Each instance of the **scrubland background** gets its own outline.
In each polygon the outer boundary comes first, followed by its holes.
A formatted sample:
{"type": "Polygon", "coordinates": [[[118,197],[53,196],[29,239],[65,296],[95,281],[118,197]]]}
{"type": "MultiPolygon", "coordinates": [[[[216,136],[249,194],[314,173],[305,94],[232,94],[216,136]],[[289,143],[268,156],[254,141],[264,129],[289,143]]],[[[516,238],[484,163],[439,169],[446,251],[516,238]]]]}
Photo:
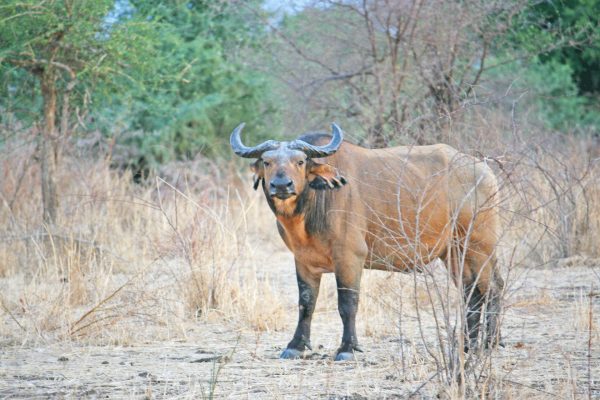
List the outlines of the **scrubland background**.
{"type": "Polygon", "coordinates": [[[8,398],[205,398],[600,398],[600,138],[600,41],[598,1],[289,1],[7,0],[0,4],[0,396],[8,398]],[[305,360],[283,361],[277,357],[291,337],[295,325],[297,297],[293,259],[280,240],[262,194],[253,191],[246,161],[233,159],[228,148],[229,132],[243,120],[247,125],[244,141],[252,145],[268,138],[291,139],[307,131],[324,131],[335,121],[343,128],[349,141],[369,147],[446,143],[484,160],[498,173],[503,230],[498,250],[505,287],[502,325],[505,347],[462,356],[455,341],[461,326],[461,299],[440,261],[427,266],[421,274],[364,273],[359,314],[359,337],[366,352],[351,364],[330,361],[342,335],[333,277],[324,278],[313,327],[313,351],[305,360]]]}

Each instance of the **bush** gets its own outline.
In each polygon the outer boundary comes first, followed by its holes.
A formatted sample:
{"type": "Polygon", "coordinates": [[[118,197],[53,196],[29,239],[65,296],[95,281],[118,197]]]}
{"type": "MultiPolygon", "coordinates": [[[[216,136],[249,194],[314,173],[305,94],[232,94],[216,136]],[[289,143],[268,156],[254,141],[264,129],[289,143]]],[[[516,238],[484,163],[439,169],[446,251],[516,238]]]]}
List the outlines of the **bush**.
{"type": "MultiPolygon", "coordinates": [[[[594,103],[588,98],[579,94],[577,86],[573,79],[573,70],[569,65],[552,60],[542,63],[538,57],[534,57],[530,62],[517,61],[489,70],[489,77],[497,83],[509,88],[509,97],[511,106],[515,98],[520,98],[523,94],[527,100],[519,100],[520,109],[531,117],[533,122],[546,128],[566,132],[572,132],[578,129],[596,130],[600,122],[600,118],[592,109],[594,103]]],[[[494,63],[500,62],[493,59],[494,63]]]]}

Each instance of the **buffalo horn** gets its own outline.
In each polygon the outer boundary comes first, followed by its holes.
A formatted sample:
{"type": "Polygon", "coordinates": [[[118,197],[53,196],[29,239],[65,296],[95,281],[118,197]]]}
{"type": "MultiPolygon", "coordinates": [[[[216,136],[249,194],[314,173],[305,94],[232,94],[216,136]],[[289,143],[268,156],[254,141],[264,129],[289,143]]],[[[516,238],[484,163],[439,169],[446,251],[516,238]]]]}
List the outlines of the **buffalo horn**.
{"type": "Polygon", "coordinates": [[[288,147],[291,149],[300,150],[306,154],[308,158],[318,158],[330,156],[338,150],[343,140],[343,133],[337,124],[333,123],[332,126],[332,138],[329,144],[318,146],[310,144],[301,140],[297,139],[290,143],[288,147]]]}
{"type": "Polygon", "coordinates": [[[248,147],[243,144],[240,137],[240,133],[245,125],[245,123],[240,123],[233,131],[230,137],[230,143],[233,150],[238,156],[246,158],[260,158],[262,154],[266,151],[273,150],[279,147],[280,143],[273,140],[269,140],[262,143],[256,146],[252,147],[248,147]]]}

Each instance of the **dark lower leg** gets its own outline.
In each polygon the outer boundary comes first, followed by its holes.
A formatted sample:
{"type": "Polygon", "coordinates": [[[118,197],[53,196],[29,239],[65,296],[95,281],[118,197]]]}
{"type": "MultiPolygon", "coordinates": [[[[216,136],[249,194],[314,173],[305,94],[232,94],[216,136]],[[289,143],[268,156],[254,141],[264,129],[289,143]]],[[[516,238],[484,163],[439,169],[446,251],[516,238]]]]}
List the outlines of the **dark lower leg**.
{"type": "Polygon", "coordinates": [[[466,305],[465,347],[465,351],[475,348],[477,344],[477,340],[480,328],[481,314],[481,310],[483,303],[483,297],[478,287],[474,284],[465,285],[464,292],[464,297],[466,305]]]}
{"type": "Polygon", "coordinates": [[[319,290],[320,277],[311,281],[303,278],[297,273],[298,288],[299,290],[299,315],[297,327],[293,338],[289,343],[287,347],[289,349],[294,349],[300,351],[304,351],[306,348],[311,349],[310,340],[310,333],[312,317],[314,311],[319,290]]]}
{"type": "Polygon", "coordinates": [[[351,353],[354,351],[363,351],[359,348],[356,331],[356,314],[358,310],[359,292],[358,288],[343,287],[338,280],[338,308],[343,324],[343,330],[342,343],[338,351],[338,355],[342,353],[351,353]]]}

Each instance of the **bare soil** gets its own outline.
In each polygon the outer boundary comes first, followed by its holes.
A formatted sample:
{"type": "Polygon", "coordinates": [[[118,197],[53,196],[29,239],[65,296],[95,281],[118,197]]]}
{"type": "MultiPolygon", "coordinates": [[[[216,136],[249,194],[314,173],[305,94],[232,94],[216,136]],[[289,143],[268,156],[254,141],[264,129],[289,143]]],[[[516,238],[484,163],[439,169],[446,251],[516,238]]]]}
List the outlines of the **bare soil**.
{"type": "MultiPolygon", "coordinates": [[[[436,367],[423,347],[421,337],[417,330],[407,329],[404,335],[372,332],[375,328],[360,325],[361,343],[365,350],[355,362],[334,363],[331,358],[340,341],[341,323],[334,307],[319,307],[313,326],[313,353],[303,360],[280,360],[278,356],[292,335],[296,316],[296,291],[292,257],[279,249],[270,260],[277,259],[275,274],[281,284],[282,301],[290,307],[284,330],[277,332],[256,332],[232,322],[186,322],[184,337],[177,340],[148,340],[128,346],[99,346],[78,342],[35,344],[3,343],[0,349],[0,398],[227,398],[342,398],[347,399],[380,398],[433,398],[444,393],[436,367]]],[[[600,314],[600,265],[576,265],[566,262],[548,269],[514,270],[513,286],[509,290],[503,333],[506,346],[493,351],[490,375],[494,375],[496,388],[505,398],[600,398],[600,336],[598,326],[600,314]],[[592,296],[592,331],[588,329],[590,292],[592,296]]],[[[131,330],[151,330],[157,327],[131,326],[131,330]]],[[[390,320],[381,322],[393,324],[396,317],[390,315],[390,320]]],[[[412,280],[410,275],[400,279],[412,280]]]]}

